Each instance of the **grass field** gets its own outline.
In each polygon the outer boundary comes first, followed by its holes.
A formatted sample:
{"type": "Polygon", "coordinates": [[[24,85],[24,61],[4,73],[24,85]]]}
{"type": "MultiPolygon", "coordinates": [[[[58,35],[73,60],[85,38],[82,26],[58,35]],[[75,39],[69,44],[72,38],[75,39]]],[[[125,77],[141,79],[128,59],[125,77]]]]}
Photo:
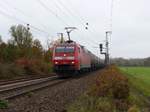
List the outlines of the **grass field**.
{"type": "Polygon", "coordinates": [[[137,89],[144,95],[148,97],[150,97],[150,67],[120,67],[120,68],[124,73],[125,71],[125,73],[128,77],[130,81],[131,83],[132,81],[133,86],[137,89]]]}

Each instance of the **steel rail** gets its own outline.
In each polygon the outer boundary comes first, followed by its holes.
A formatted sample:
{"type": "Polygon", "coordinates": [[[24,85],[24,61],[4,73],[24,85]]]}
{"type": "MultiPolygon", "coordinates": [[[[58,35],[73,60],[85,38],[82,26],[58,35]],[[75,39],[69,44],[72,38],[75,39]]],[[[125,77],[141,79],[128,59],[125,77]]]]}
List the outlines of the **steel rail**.
{"type": "Polygon", "coordinates": [[[0,86],[3,85],[9,84],[13,83],[26,81],[36,79],[44,78],[52,76],[56,76],[56,74],[54,73],[47,75],[37,75],[39,76],[35,75],[31,75],[26,77],[21,77],[13,79],[5,80],[0,80],[0,86]]]}
{"type": "Polygon", "coordinates": [[[19,82],[11,84],[4,85],[0,86],[0,100],[4,100],[13,98],[23,94],[28,93],[32,91],[33,91],[44,88],[45,87],[52,86],[56,85],[65,81],[66,80],[60,79],[59,80],[57,76],[50,76],[52,77],[37,79],[27,81],[19,82]]]}

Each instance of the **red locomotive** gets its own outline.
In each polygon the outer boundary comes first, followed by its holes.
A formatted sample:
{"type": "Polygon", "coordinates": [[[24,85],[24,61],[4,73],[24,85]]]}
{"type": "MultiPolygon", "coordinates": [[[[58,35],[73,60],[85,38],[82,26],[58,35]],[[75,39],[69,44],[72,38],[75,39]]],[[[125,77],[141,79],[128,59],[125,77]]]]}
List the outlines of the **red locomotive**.
{"type": "Polygon", "coordinates": [[[80,45],[75,42],[71,41],[67,41],[62,43],[61,43],[55,46],[53,50],[53,54],[52,59],[54,71],[57,73],[64,73],[69,72],[69,71],[73,73],[82,71],[87,71],[94,70],[100,67],[103,64],[100,62],[100,58],[99,58],[86,49],[85,47],[80,45]]]}

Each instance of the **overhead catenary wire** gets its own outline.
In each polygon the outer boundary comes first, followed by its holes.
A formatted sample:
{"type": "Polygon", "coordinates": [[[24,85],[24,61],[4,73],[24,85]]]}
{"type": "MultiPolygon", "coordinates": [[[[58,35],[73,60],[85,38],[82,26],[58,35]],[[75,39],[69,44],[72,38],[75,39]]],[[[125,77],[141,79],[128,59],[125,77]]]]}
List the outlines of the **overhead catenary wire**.
{"type": "Polygon", "coordinates": [[[10,4],[7,0],[4,0],[0,2],[6,5],[4,6],[8,6],[10,10],[10,7],[20,13],[25,16],[29,16],[30,18],[31,15],[24,14],[26,13],[13,5],[14,4],[8,5],[10,4]]]}
{"type": "MultiPolygon", "coordinates": [[[[56,2],[62,6],[68,13],[68,14],[72,16],[72,18],[76,21],[74,22],[78,22],[78,18],[76,18],[76,15],[72,13],[71,9],[70,9],[60,0],[56,0],[56,2]]],[[[81,22],[80,20],[79,23],[81,22]]],[[[83,24],[85,23],[80,23],[83,24]]]]}
{"type": "MultiPolygon", "coordinates": [[[[29,27],[32,27],[36,30],[41,31],[46,33],[48,32],[45,32],[45,31],[38,28],[34,26],[29,25],[31,26],[29,27]]],[[[25,22],[21,21],[22,22],[26,24],[25,22]]],[[[13,19],[14,19],[14,18],[13,17],[13,19]]],[[[15,20],[16,20],[16,19],[15,18],[15,20]]],[[[18,20],[18,19],[17,18],[17,20],[18,20]]],[[[20,20],[19,19],[19,21],[20,21],[20,20]]]]}
{"type": "MultiPolygon", "coordinates": [[[[39,28],[31,24],[30,25],[29,27],[31,28],[32,32],[35,32],[36,30],[36,34],[41,34],[39,35],[44,34],[45,35],[44,38],[52,37],[52,35],[51,35],[47,32],[46,31],[39,28]]],[[[15,17],[8,14],[1,10],[0,11],[0,15],[1,15],[11,20],[18,22],[20,25],[20,23],[24,25],[27,25],[28,23],[15,17]]],[[[45,46],[45,45],[44,43],[43,46],[45,46]]],[[[38,37],[37,35],[36,39],[38,37]]],[[[45,48],[47,47],[43,47],[45,48]]],[[[43,36],[42,35],[42,37],[43,37],[43,36]]]]}
{"type": "MultiPolygon", "coordinates": [[[[89,23],[83,19],[83,18],[74,7],[70,1],[67,1],[70,3],[68,4],[72,6],[71,7],[71,9],[68,8],[61,0],[57,0],[64,8],[65,9],[71,14],[69,15],[72,15],[75,19],[76,17],[76,20],[83,26],[84,30],[86,26],[87,27],[85,24],[85,23],[89,23]],[[74,10],[74,11],[73,12],[73,10],[74,10]]],[[[95,37],[98,35],[95,35],[96,33],[97,32],[92,30],[94,29],[90,26],[89,31],[88,29],[88,33],[93,37],[95,36],[95,37]],[[94,33],[94,32],[95,32],[95,33],[94,33]]],[[[89,40],[96,44],[97,44],[99,43],[90,38],[87,39],[91,39],[89,40]]]]}
{"type": "MultiPolygon", "coordinates": [[[[50,35],[48,32],[42,29],[31,24],[31,22],[29,23],[25,21],[20,19],[21,18],[16,17],[16,15],[12,15],[12,12],[11,15],[7,13],[5,12],[7,11],[0,11],[1,15],[2,15],[8,18],[9,19],[13,20],[20,23],[21,23],[25,24],[23,25],[30,24],[30,27],[34,29],[36,31],[40,32],[41,34],[41,32],[47,35],[50,35]]],[[[15,10],[19,12],[21,14],[27,17],[26,14],[24,14],[21,10],[17,10],[19,9],[14,7],[14,11],[15,10]]],[[[65,21],[65,24],[63,19],[63,22],[58,15],[54,12],[55,14],[55,18],[57,15],[57,19],[58,17],[60,21],[64,24],[66,25],[67,24],[65,21]]],[[[86,40],[91,41],[89,43],[94,45],[95,44],[91,38],[86,40]]],[[[13,6],[11,6],[12,7],[13,9],[13,6]]],[[[50,9],[49,6],[48,8],[50,9]]],[[[83,37],[85,36],[80,36],[83,37]]]]}
{"type": "MultiPolygon", "coordinates": [[[[20,19],[18,19],[18,18],[8,14],[1,10],[0,11],[0,15],[2,15],[7,18],[17,22],[21,23],[25,25],[26,25],[30,23],[28,23],[20,19]]],[[[31,24],[30,25],[30,27],[40,32],[42,32],[48,35],[51,35],[49,33],[41,29],[36,27],[31,24]]]]}
{"type": "Polygon", "coordinates": [[[110,15],[110,30],[112,34],[113,21],[113,12],[114,4],[114,0],[111,0],[111,4],[110,15]]]}
{"type": "Polygon", "coordinates": [[[63,25],[67,26],[66,25],[68,26],[68,24],[59,16],[51,9],[41,0],[36,0],[44,9],[45,7],[45,11],[46,9],[49,13],[50,14],[51,14],[57,18],[57,19],[63,23],[63,25]]]}
{"type": "MultiPolygon", "coordinates": [[[[56,16],[59,21],[63,23],[63,25],[65,25],[64,27],[69,26],[68,23],[65,22],[64,20],[62,20],[62,17],[58,16],[56,13],[56,12],[54,13],[54,11],[50,9],[50,7],[48,11],[48,6],[47,5],[48,5],[48,3],[44,3],[44,1],[43,2],[41,0],[40,3],[42,5],[42,7],[44,7],[49,13],[49,10],[51,10],[52,12],[50,12],[51,13],[56,17],[56,16]],[[42,3],[42,4],[41,3],[42,3]],[[59,17],[59,18],[58,17],[59,17]]],[[[65,8],[63,7],[63,9],[60,7],[61,5],[59,4],[55,1],[54,4],[58,10],[62,12],[62,14],[64,14],[66,18],[66,16],[68,16],[68,14],[63,10],[65,8]]],[[[74,22],[73,20],[71,20],[73,24],[74,22]]],[[[69,22],[67,21],[67,22],[69,22]]],[[[51,2],[52,3],[52,2],[51,2]]],[[[67,18],[68,19],[68,18],[67,18]]],[[[78,32],[77,33],[78,33],[78,32]]]]}
{"type": "MultiPolygon", "coordinates": [[[[68,26],[68,25],[65,21],[61,19],[62,18],[55,13],[55,12],[48,7],[47,6],[44,2],[45,1],[37,0],[41,5],[43,7],[49,12],[52,14],[59,20],[63,23],[64,23],[64,25],[68,26]]],[[[62,4],[61,5],[63,4],[63,6],[66,10],[67,9],[67,12],[68,10],[65,6],[62,2],[58,2],[62,4]]],[[[94,45],[96,43],[97,44],[99,43],[94,42],[94,45]]],[[[69,12],[71,15],[72,15],[70,11],[69,12]]],[[[92,39],[89,40],[94,41],[92,39]]]]}
{"type": "Polygon", "coordinates": [[[63,13],[61,14],[64,14],[67,19],[69,17],[70,18],[72,23],[77,22],[72,19],[75,19],[68,14],[68,13],[63,10],[65,8],[63,7],[62,6],[62,5],[57,2],[57,0],[53,0],[53,2],[57,9],[61,12],[63,13]],[[60,7],[60,6],[61,6],[61,7],[60,7]]]}
{"type": "MultiPolygon", "coordinates": [[[[78,18],[79,16],[80,21],[84,23],[88,23],[87,22],[76,9],[73,4],[72,4],[70,0],[67,0],[67,1],[74,11],[76,14],[78,18]]],[[[91,26],[90,26],[92,31],[89,32],[92,34],[97,31],[94,30],[96,29],[94,28],[91,26]],[[93,33],[93,31],[94,31],[94,32],[93,33]]]]}
{"type": "MultiPolygon", "coordinates": [[[[26,13],[22,10],[18,8],[11,4],[10,6],[9,3],[7,0],[6,0],[2,1],[2,2],[9,7],[10,10],[10,7],[20,14],[27,18],[28,18],[32,19],[33,17],[33,16],[26,13]]],[[[39,26],[42,26],[45,30],[46,28],[47,27],[43,24],[45,23],[43,23],[36,18],[37,19],[34,19],[35,22],[39,24],[41,25],[39,26]]],[[[51,28],[49,28],[52,30],[55,30],[51,28]]]]}
{"type": "MultiPolygon", "coordinates": [[[[5,4],[5,6],[8,6],[11,11],[9,11],[8,9],[6,10],[12,13],[11,14],[14,14],[12,12],[12,8],[15,12],[17,12],[25,17],[30,19],[33,20],[34,20],[35,23],[38,23],[38,25],[43,26],[44,29],[41,29],[41,26],[40,28],[36,26],[36,27],[31,24],[30,24],[30,27],[33,29],[31,29],[34,34],[36,37],[37,38],[38,37],[42,37],[44,36],[38,36],[41,35],[45,34],[44,37],[44,38],[51,38],[54,36],[52,35],[45,30],[47,29],[44,23],[42,22],[41,24],[41,22],[37,17],[36,19],[31,15],[25,12],[17,7],[14,7],[16,6],[12,4],[13,5],[9,5],[7,4],[11,4],[10,3],[5,0],[4,2],[3,0],[3,4],[5,4]]],[[[48,27],[49,30],[54,31],[57,29],[54,30],[54,29],[50,27],[49,29],[48,27]]],[[[30,23],[32,23],[32,21],[30,21],[30,23]]]]}
{"type": "Polygon", "coordinates": [[[42,1],[40,0],[36,0],[48,13],[53,15],[54,16],[64,25],[66,25],[63,27],[68,26],[69,26],[68,23],[67,23],[59,16],[52,10],[42,1]]]}
{"type": "MultiPolygon", "coordinates": [[[[67,7],[61,0],[56,0],[59,4],[63,6],[64,10],[65,8],[66,10],[75,20],[79,22],[79,24],[81,24],[85,30],[86,25],[84,24],[87,22],[83,21],[83,17],[82,20],[79,15],[75,15],[72,11],[72,10],[67,7]]],[[[99,44],[97,42],[90,38],[87,38],[91,41],[89,42],[93,42],[95,44],[99,44]]],[[[90,34],[93,34],[91,36],[95,35],[92,33],[94,32],[89,31],[90,34]]],[[[83,36],[84,38],[84,35],[83,36]]]]}
{"type": "MultiPolygon", "coordinates": [[[[67,23],[59,16],[52,10],[46,5],[48,4],[43,3],[45,2],[41,0],[37,0],[42,7],[46,9],[49,13],[53,15],[60,21],[64,24],[64,25],[69,26],[68,23],[67,23]]],[[[90,39],[91,41],[90,42],[94,41],[91,39],[90,39]]],[[[92,42],[95,44],[97,42],[92,42]]],[[[63,7],[65,7],[64,5],[63,7]]],[[[82,37],[83,37],[83,36],[82,35],[82,37]]]]}

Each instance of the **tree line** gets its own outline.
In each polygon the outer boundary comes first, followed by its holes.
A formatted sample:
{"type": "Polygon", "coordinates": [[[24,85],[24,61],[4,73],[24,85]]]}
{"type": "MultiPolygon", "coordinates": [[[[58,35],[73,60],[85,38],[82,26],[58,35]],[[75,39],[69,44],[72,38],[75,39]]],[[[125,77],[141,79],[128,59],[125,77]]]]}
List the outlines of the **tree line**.
{"type": "MultiPolygon", "coordinates": [[[[0,74],[0,75],[5,73],[2,72],[5,71],[1,68],[5,65],[9,65],[12,64],[15,66],[16,66],[20,67],[26,71],[35,71],[44,72],[48,73],[50,71],[51,67],[51,61],[50,63],[51,57],[51,51],[48,49],[44,49],[41,43],[38,39],[34,39],[33,35],[32,34],[28,28],[22,25],[14,25],[12,26],[11,26],[9,31],[11,38],[6,42],[3,41],[2,36],[0,36],[0,74]]],[[[4,68],[8,68],[9,70],[9,66],[4,68]]]]}
{"type": "Polygon", "coordinates": [[[146,57],[148,58],[140,58],[142,59],[138,58],[129,59],[121,58],[113,58],[111,59],[111,63],[115,64],[119,66],[150,66],[150,57],[146,57]]]}
{"type": "Polygon", "coordinates": [[[14,25],[16,26],[12,26],[10,29],[11,38],[6,42],[3,42],[2,37],[0,37],[0,62],[12,62],[16,61],[16,60],[21,58],[28,59],[43,59],[48,62],[50,61],[50,56],[49,54],[49,59],[45,59],[48,58],[45,56],[49,51],[44,50],[42,46],[40,41],[37,39],[33,39],[33,35],[32,34],[25,26],[21,25],[14,25]]]}

